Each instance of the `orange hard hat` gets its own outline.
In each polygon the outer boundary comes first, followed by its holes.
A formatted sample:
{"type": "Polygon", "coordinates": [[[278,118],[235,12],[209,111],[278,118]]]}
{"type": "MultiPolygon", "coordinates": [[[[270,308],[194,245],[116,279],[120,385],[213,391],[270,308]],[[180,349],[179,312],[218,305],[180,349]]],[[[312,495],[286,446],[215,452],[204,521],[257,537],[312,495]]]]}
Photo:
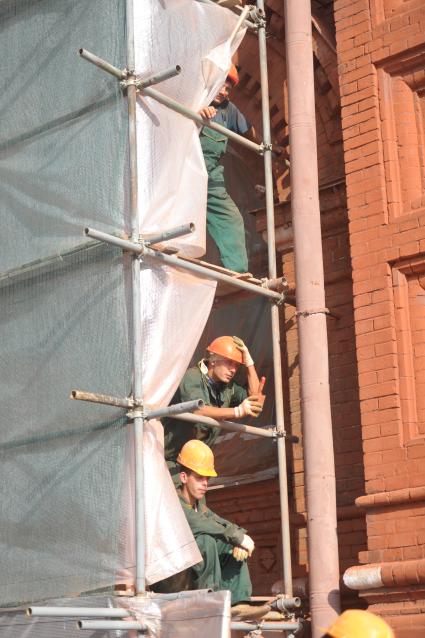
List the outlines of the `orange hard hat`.
{"type": "Polygon", "coordinates": [[[208,352],[218,355],[231,360],[239,364],[241,364],[243,361],[242,353],[237,347],[233,337],[229,336],[223,336],[215,339],[211,343],[207,348],[208,352]]]}
{"type": "Polygon", "coordinates": [[[232,64],[229,71],[227,75],[227,80],[228,80],[232,83],[235,88],[239,82],[239,75],[236,66],[232,64]]]}
{"type": "Polygon", "coordinates": [[[380,617],[368,611],[354,609],[344,611],[333,623],[326,631],[325,633],[333,638],[395,638],[394,633],[390,626],[380,617]]]}
{"type": "Polygon", "coordinates": [[[180,452],[177,458],[177,463],[187,468],[192,470],[201,476],[212,477],[216,477],[217,475],[214,466],[214,455],[210,448],[203,442],[197,439],[193,439],[185,443],[180,452]]]}

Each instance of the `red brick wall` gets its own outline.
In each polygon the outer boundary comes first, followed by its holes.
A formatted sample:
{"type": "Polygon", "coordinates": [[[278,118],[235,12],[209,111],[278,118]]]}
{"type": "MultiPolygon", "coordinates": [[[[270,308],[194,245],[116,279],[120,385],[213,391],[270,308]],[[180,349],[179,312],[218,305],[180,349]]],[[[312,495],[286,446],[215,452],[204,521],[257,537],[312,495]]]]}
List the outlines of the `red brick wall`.
{"type": "MultiPolygon", "coordinates": [[[[425,110],[425,6],[422,1],[382,0],[336,0],[334,4],[341,97],[341,109],[353,278],[354,312],[366,489],[366,495],[357,501],[367,512],[368,551],[359,554],[361,563],[382,563],[423,557],[425,537],[424,533],[425,491],[417,492],[425,483],[425,416],[424,407],[425,293],[423,277],[425,270],[425,199],[423,195],[425,182],[424,145],[425,110]]],[[[374,609],[389,615],[400,636],[424,636],[425,621],[421,615],[424,595],[420,577],[405,574],[404,581],[393,582],[394,589],[379,595],[379,591],[367,591],[364,595],[374,609]]]]}

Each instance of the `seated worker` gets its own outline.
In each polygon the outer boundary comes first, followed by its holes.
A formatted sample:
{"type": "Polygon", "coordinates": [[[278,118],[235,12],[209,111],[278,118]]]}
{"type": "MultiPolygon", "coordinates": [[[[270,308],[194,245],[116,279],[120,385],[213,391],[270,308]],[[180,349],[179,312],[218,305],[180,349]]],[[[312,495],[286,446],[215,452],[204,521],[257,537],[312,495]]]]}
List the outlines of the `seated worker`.
{"type": "MultiPolygon", "coordinates": [[[[246,249],[244,224],[242,216],[238,208],[227,192],[224,177],[224,167],[219,163],[227,148],[228,138],[219,132],[203,127],[200,133],[200,140],[208,175],[207,218],[207,229],[217,246],[223,266],[228,269],[241,273],[248,271],[248,261],[246,249]]],[[[244,116],[229,99],[230,90],[238,84],[239,80],[237,69],[233,64],[224,84],[210,106],[202,108],[199,113],[204,119],[208,119],[223,126],[236,133],[254,139],[255,135],[254,129],[244,116]]]]}
{"type": "Polygon", "coordinates": [[[395,638],[395,634],[389,625],[380,617],[368,611],[354,609],[344,611],[332,624],[326,631],[322,638],[395,638]]]}
{"type": "Polygon", "coordinates": [[[254,541],[246,534],[246,530],[218,516],[207,507],[205,499],[209,478],[217,476],[214,467],[214,457],[210,448],[201,441],[195,439],[187,442],[183,447],[177,459],[181,486],[177,490],[186,517],[204,561],[192,567],[192,582],[195,589],[230,590],[232,599],[232,605],[250,599],[252,588],[246,559],[254,552],[254,541]]]}
{"type": "MultiPolygon", "coordinates": [[[[258,417],[262,410],[261,396],[264,380],[260,382],[251,355],[242,340],[236,337],[223,336],[214,340],[207,348],[208,356],[200,361],[198,365],[187,370],[172,400],[170,405],[191,400],[202,399],[206,405],[194,413],[220,420],[229,420],[242,419],[249,416],[258,417]],[[246,366],[248,392],[233,380],[240,363],[246,366]]],[[[184,444],[191,439],[203,440],[209,447],[213,446],[220,432],[219,428],[212,428],[200,423],[185,422],[171,417],[163,419],[165,456],[171,475],[176,486],[179,482],[177,466],[177,457],[184,444]]]]}
{"type": "Polygon", "coordinates": [[[191,440],[184,445],[178,457],[181,485],[177,490],[187,520],[194,536],[203,560],[190,569],[192,584],[195,589],[231,590],[232,618],[244,621],[265,619],[268,613],[272,610],[277,599],[273,598],[259,606],[249,604],[252,588],[247,562],[255,548],[254,540],[246,534],[246,530],[230,522],[214,513],[207,507],[205,499],[209,478],[216,476],[213,454],[209,447],[199,440],[191,440]]]}

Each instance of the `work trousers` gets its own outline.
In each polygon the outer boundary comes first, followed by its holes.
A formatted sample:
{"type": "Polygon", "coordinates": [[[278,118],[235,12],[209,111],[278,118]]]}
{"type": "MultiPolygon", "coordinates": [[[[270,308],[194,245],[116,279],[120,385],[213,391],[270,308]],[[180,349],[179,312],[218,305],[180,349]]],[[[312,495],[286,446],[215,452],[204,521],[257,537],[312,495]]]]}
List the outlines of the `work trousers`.
{"type": "Polygon", "coordinates": [[[232,605],[248,600],[252,593],[252,587],[248,567],[246,561],[236,561],[232,554],[233,547],[222,540],[206,534],[201,534],[196,537],[196,541],[204,561],[192,567],[192,571],[195,583],[195,589],[211,589],[215,591],[224,590],[230,590],[232,605]]]}
{"type": "Polygon", "coordinates": [[[248,268],[248,261],[245,240],[245,230],[242,216],[236,205],[227,192],[224,185],[211,185],[209,180],[208,188],[207,205],[207,229],[217,246],[223,266],[228,269],[238,272],[247,272],[248,268]]]}
{"type": "Polygon", "coordinates": [[[208,176],[207,215],[207,229],[217,246],[223,266],[228,269],[238,272],[248,272],[248,261],[245,240],[245,232],[243,218],[238,208],[227,192],[225,185],[223,166],[219,163],[227,148],[227,137],[221,133],[204,127],[201,131],[200,140],[208,176]]]}

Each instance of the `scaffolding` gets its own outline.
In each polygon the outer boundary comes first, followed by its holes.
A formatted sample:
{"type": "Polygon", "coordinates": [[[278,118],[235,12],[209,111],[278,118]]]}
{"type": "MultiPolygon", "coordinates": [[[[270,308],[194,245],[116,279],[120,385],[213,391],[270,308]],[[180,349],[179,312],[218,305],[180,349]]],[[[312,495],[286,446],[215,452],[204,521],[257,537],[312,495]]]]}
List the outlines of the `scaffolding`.
{"type": "MultiPolygon", "coordinates": [[[[136,459],[135,474],[136,518],[136,596],[156,596],[146,590],[145,567],[146,534],[145,529],[143,436],[145,423],[150,420],[172,415],[180,420],[200,422],[209,427],[245,433],[277,441],[284,594],[281,600],[281,610],[289,615],[289,621],[256,623],[232,622],[231,628],[253,634],[257,630],[282,632],[289,637],[301,630],[301,622],[294,613],[299,606],[299,599],[293,597],[286,457],[285,445],[288,436],[285,428],[279,318],[279,309],[285,301],[285,293],[277,273],[272,170],[272,146],[269,109],[265,10],[263,0],[257,0],[256,7],[248,6],[242,11],[234,32],[245,26],[253,30],[258,36],[261,83],[261,94],[263,137],[261,144],[254,143],[220,125],[202,119],[199,115],[151,87],[180,73],[179,65],[142,80],[135,73],[133,21],[133,0],[126,0],[127,23],[127,69],[118,69],[94,53],[81,48],[79,53],[82,58],[118,79],[127,98],[131,232],[127,237],[123,228],[114,235],[93,228],[84,228],[85,235],[93,240],[93,247],[105,243],[119,248],[131,256],[132,326],[132,393],[130,397],[116,397],[88,392],[84,389],[72,389],[71,398],[122,408],[134,424],[136,459]],[[147,409],[144,404],[141,354],[142,350],[140,287],[140,260],[147,263],[156,262],[202,275],[254,295],[262,296],[270,301],[271,332],[274,376],[276,421],[274,429],[266,429],[190,414],[202,406],[202,401],[196,400],[153,410],[147,409]],[[205,264],[159,250],[156,245],[190,233],[194,230],[193,225],[168,229],[154,236],[139,237],[137,169],[136,114],[136,97],[138,93],[148,96],[185,117],[221,133],[240,145],[262,156],[264,163],[267,227],[268,264],[268,277],[262,280],[244,280],[205,264]]],[[[30,607],[28,613],[33,616],[78,617],[80,629],[119,630],[135,630],[141,633],[146,631],[146,625],[138,620],[129,620],[130,613],[124,609],[53,607],[30,607]]],[[[41,268],[52,260],[42,261],[27,265],[24,270],[41,268]]],[[[4,278],[8,280],[21,274],[22,268],[6,274],[4,278]]],[[[178,595],[190,596],[192,592],[185,592],[178,595]]]]}

